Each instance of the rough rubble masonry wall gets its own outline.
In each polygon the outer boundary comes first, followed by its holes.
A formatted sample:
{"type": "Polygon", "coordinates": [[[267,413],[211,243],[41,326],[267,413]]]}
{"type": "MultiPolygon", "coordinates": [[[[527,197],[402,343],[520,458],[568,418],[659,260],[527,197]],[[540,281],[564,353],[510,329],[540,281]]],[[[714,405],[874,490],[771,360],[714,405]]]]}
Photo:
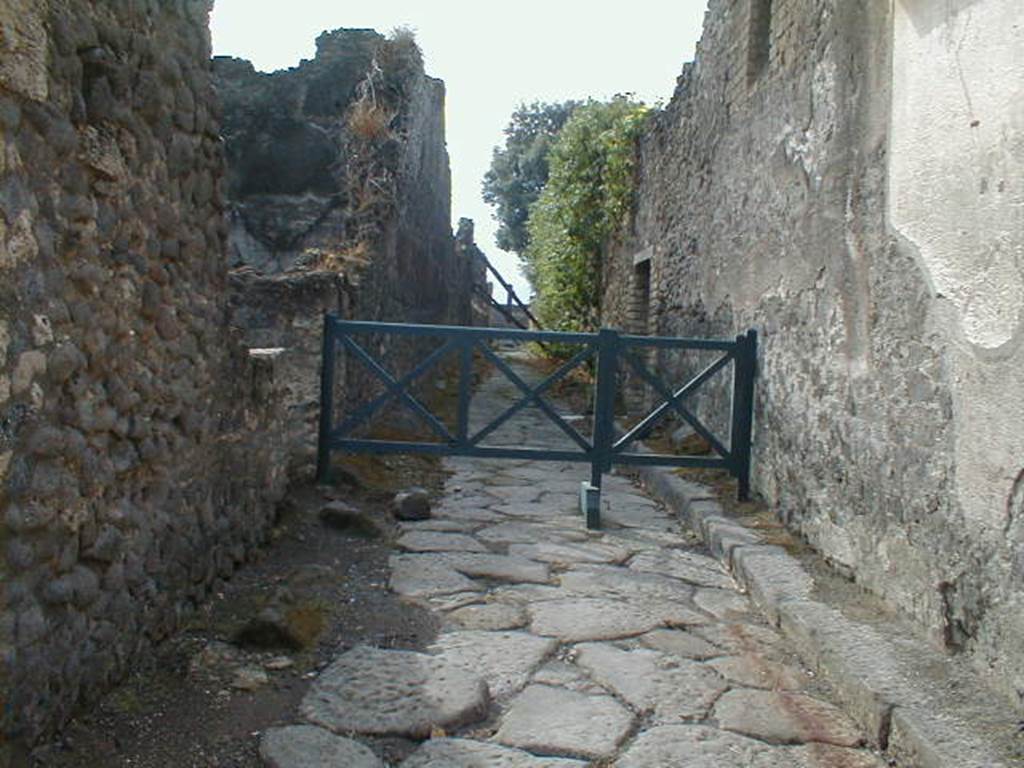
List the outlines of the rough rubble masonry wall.
{"type": "Polygon", "coordinates": [[[633,257],[651,254],[651,330],[684,335],[730,335],[752,326],[762,331],[754,458],[756,490],[837,567],[924,623],[950,649],[968,653],[1017,702],[1024,691],[1024,418],[1024,110],[1024,6],[1017,0],[896,0],[712,0],[695,63],[685,69],[671,104],[657,116],[641,146],[640,199],[633,235],[608,263],[604,314],[611,323],[628,324],[642,274],[633,257]]]}
{"type": "Polygon", "coordinates": [[[90,2],[8,0],[0,5],[0,516],[3,602],[0,606],[0,689],[3,695],[3,735],[30,739],[65,718],[77,701],[99,691],[149,645],[174,629],[178,616],[262,542],[284,482],[274,355],[248,354],[230,339],[226,321],[226,224],[221,190],[222,152],[210,74],[209,3],[204,0],[90,2]]]}

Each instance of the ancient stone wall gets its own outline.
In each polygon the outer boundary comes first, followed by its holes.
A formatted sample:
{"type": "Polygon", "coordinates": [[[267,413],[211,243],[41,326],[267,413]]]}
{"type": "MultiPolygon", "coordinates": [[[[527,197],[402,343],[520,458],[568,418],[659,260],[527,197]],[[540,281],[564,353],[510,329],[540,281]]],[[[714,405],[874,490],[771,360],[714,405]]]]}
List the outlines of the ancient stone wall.
{"type": "Polygon", "coordinates": [[[280,350],[276,365],[280,386],[280,406],[285,417],[280,436],[288,447],[288,476],[298,479],[309,479],[315,464],[320,394],[320,364],[322,353],[323,313],[329,312],[347,316],[355,289],[341,273],[319,270],[266,275],[235,271],[229,275],[231,320],[247,348],[280,350]]]}
{"type": "Polygon", "coordinates": [[[4,736],[31,739],[65,718],[77,702],[100,691],[150,645],[172,631],[181,615],[262,542],[286,482],[276,352],[247,352],[228,329],[227,319],[226,225],[221,184],[223,153],[210,74],[207,0],[81,2],[16,0],[0,4],[0,367],[0,537],[3,548],[0,641],[4,736]]]}
{"type": "MultiPolygon", "coordinates": [[[[633,256],[650,253],[650,329],[664,334],[730,336],[751,326],[761,331],[754,456],[754,488],[839,569],[917,619],[952,651],[969,653],[1015,702],[1024,689],[1021,481],[1024,432],[1021,317],[1022,197],[1021,37],[1008,32],[1024,24],[1024,7],[1010,0],[959,0],[953,3],[811,0],[712,0],[695,62],[684,70],[673,100],[655,119],[641,145],[640,200],[633,230],[607,262],[605,321],[627,327],[642,279],[633,256]]],[[[700,406],[728,404],[728,389],[718,388],[700,406]]]]}
{"type": "MultiPolygon", "coordinates": [[[[445,140],[443,83],[425,75],[418,49],[410,38],[387,39],[371,30],[342,29],[320,35],[315,58],[274,74],[257,73],[248,62],[229,58],[215,59],[216,86],[223,101],[228,177],[233,323],[243,328],[248,344],[289,349],[282,363],[287,372],[286,405],[293,417],[289,430],[294,471],[309,472],[313,465],[319,397],[319,362],[323,312],[334,312],[347,319],[473,325],[472,295],[481,267],[473,248],[457,247],[451,228],[450,173],[445,140]]],[[[368,337],[361,341],[394,374],[407,372],[437,341],[368,337]]],[[[335,374],[349,407],[381,392],[381,382],[359,363],[335,374]]]]}
{"type": "Polygon", "coordinates": [[[218,89],[224,103],[225,137],[229,170],[228,194],[232,226],[230,242],[232,264],[249,266],[264,274],[326,266],[352,274],[358,272],[359,289],[350,309],[353,319],[469,324],[472,264],[456,255],[451,226],[450,175],[444,128],[444,84],[425,75],[418,50],[410,39],[388,40],[373,31],[340,29],[318,37],[316,57],[292,69],[269,74],[257,73],[248,62],[221,57],[214,62],[218,89]]]}
{"type": "MultiPolygon", "coordinates": [[[[470,286],[480,270],[465,248],[456,253],[450,225],[450,186],[443,120],[443,84],[424,75],[417,48],[401,38],[381,53],[382,37],[370,31],[327,33],[318,40],[318,58],[280,76],[259,75],[243,62],[220,60],[218,86],[227,103],[228,176],[210,60],[209,0],[122,0],[103,3],[16,0],[0,5],[0,381],[0,542],[3,546],[0,664],[4,736],[30,742],[65,719],[77,703],[99,693],[264,541],[287,483],[309,467],[314,445],[322,312],[367,319],[470,323],[470,286]],[[352,104],[368,105],[368,92],[386,109],[382,125],[369,113],[361,137],[348,130],[352,104]],[[384,64],[382,80],[365,85],[374,60],[384,64]]],[[[345,398],[362,392],[369,376],[341,376],[345,398]]]]}

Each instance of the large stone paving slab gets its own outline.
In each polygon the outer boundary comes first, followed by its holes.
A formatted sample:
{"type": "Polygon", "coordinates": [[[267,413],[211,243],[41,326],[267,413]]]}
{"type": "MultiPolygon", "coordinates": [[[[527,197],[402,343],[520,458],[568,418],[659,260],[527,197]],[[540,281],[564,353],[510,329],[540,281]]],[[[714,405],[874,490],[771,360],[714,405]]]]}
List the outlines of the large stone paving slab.
{"type": "Polygon", "coordinates": [[[542,754],[595,759],[611,757],[632,727],[634,716],[611,696],[595,696],[544,685],[531,685],[515,698],[504,715],[495,738],[500,743],[542,754]]]}
{"type": "Polygon", "coordinates": [[[468,605],[452,611],[449,615],[450,620],[468,630],[505,630],[523,627],[528,621],[527,613],[522,606],[495,602],[468,605]]]}
{"type": "Polygon", "coordinates": [[[519,557],[494,554],[484,554],[466,553],[462,554],[443,555],[447,562],[458,571],[468,576],[510,582],[518,584],[527,583],[544,584],[550,582],[550,571],[547,565],[519,557]]]}
{"type": "Polygon", "coordinates": [[[584,465],[576,465],[572,473],[556,480],[545,481],[544,485],[546,493],[541,499],[546,501],[549,497],[559,497],[577,501],[581,482],[589,479],[589,468],[583,469],[584,465]]]}
{"type": "Polygon", "coordinates": [[[461,491],[448,490],[446,495],[437,508],[464,507],[471,507],[484,508],[496,503],[500,503],[499,499],[487,493],[485,483],[481,480],[473,480],[460,476],[458,480],[459,484],[451,487],[462,487],[461,491]]]}
{"type": "Polygon", "coordinates": [[[635,493],[637,489],[632,481],[622,477],[610,477],[604,483],[604,489],[613,494],[616,505],[630,505],[636,507],[647,507],[665,512],[665,508],[653,500],[635,493]]]}
{"type": "Polygon", "coordinates": [[[500,603],[526,607],[533,603],[551,600],[565,599],[566,595],[565,591],[553,585],[526,584],[524,585],[505,585],[494,588],[488,596],[493,600],[500,603]]]}
{"type": "Polygon", "coordinates": [[[539,757],[524,751],[488,743],[461,739],[445,739],[434,739],[425,743],[412,755],[401,764],[401,768],[583,768],[586,764],[580,761],[561,758],[539,757]]]}
{"type": "Polygon", "coordinates": [[[671,725],[657,727],[644,731],[637,738],[614,764],[614,768],[751,768],[759,757],[767,755],[772,751],[772,747],[752,739],[698,725],[671,725]]]}
{"type": "MultiPolygon", "coordinates": [[[[562,588],[568,592],[578,596],[617,598],[626,600],[653,599],[690,604],[693,587],[679,580],[657,574],[635,571],[620,567],[600,565],[581,565],[572,568],[561,575],[559,579],[562,588]]],[[[706,616],[695,614],[694,623],[706,623],[706,616]]]]}
{"type": "Polygon", "coordinates": [[[523,558],[504,555],[466,552],[462,553],[449,553],[429,552],[424,553],[393,555],[389,560],[392,570],[390,584],[393,591],[408,596],[416,597],[442,595],[484,589],[481,585],[468,577],[510,582],[516,584],[530,583],[545,584],[551,579],[548,565],[523,558]]]}
{"type": "Polygon", "coordinates": [[[729,589],[735,589],[734,582],[717,561],[707,556],[685,551],[668,549],[641,552],[629,563],[632,570],[655,573],[680,579],[696,585],[729,589]]]}
{"type": "Polygon", "coordinates": [[[524,519],[533,519],[544,521],[579,519],[578,510],[578,497],[567,496],[563,497],[559,496],[546,495],[542,500],[534,502],[527,502],[509,503],[492,506],[492,510],[509,518],[524,519]]]}
{"type": "Polygon", "coordinates": [[[809,677],[806,673],[784,664],[763,657],[759,654],[744,654],[746,655],[718,658],[707,664],[729,681],[747,687],[774,690],[802,690],[809,683],[809,677]]]}
{"type": "Polygon", "coordinates": [[[502,515],[488,509],[466,503],[467,504],[457,506],[446,504],[437,508],[434,512],[436,518],[453,520],[479,524],[497,523],[505,519],[502,515]]]}
{"type": "Polygon", "coordinates": [[[468,606],[481,604],[485,597],[484,593],[478,592],[461,592],[434,596],[429,598],[424,602],[434,609],[441,611],[454,611],[468,606]]]}
{"type": "Polygon", "coordinates": [[[679,525],[663,511],[653,505],[622,503],[606,494],[607,503],[602,506],[602,523],[611,527],[638,528],[666,532],[675,530],[679,525]]]}
{"type": "Polygon", "coordinates": [[[430,597],[477,591],[481,591],[484,587],[456,570],[446,561],[427,555],[402,554],[392,556],[389,561],[391,572],[389,588],[396,593],[408,597],[430,597]]]}
{"type": "Polygon", "coordinates": [[[464,534],[421,530],[405,533],[398,539],[397,544],[401,548],[414,552],[488,552],[488,548],[472,537],[464,534]]]}
{"type": "Polygon", "coordinates": [[[501,503],[519,504],[536,502],[544,491],[543,485],[536,483],[531,483],[525,480],[509,478],[510,485],[488,485],[487,492],[500,499],[501,503]]]}
{"type": "Polygon", "coordinates": [[[724,651],[696,634],[684,630],[666,629],[658,629],[639,637],[641,643],[648,648],[684,658],[699,660],[708,659],[724,655],[724,651]]]}
{"type": "Polygon", "coordinates": [[[386,768],[385,764],[367,747],[351,739],[340,736],[318,727],[307,725],[296,725],[278,728],[271,728],[263,733],[260,742],[260,756],[267,768],[335,768],[340,765],[349,768],[386,768]]]}
{"type": "Polygon", "coordinates": [[[726,684],[715,672],[698,662],[680,659],[648,649],[623,650],[607,644],[588,643],[578,647],[577,664],[588,671],[593,679],[609,688],[641,713],[652,713],[653,723],[677,723],[681,720],[700,720],[705,718],[712,704],[726,689],[726,684]]]}
{"type": "Polygon", "coordinates": [[[720,619],[728,621],[747,620],[751,619],[751,604],[749,599],[746,595],[735,592],[734,589],[714,589],[702,588],[695,591],[694,602],[698,607],[720,619]]]}
{"type": "Polygon", "coordinates": [[[534,673],[532,680],[534,683],[559,687],[578,692],[592,694],[606,694],[607,690],[590,678],[584,669],[569,661],[556,659],[548,662],[534,673]]]}
{"type": "Polygon", "coordinates": [[[654,550],[663,547],[669,547],[692,546],[693,540],[674,532],[639,529],[624,529],[612,529],[604,531],[604,535],[607,540],[618,543],[626,543],[636,547],[638,551],[654,550]]]}
{"type": "Polygon", "coordinates": [[[780,651],[784,645],[781,635],[770,627],[744,622],[712,623],[707,621],[704,625],[696,627],[693,631],[714,644],[721,647],[731,654],[759,653],[763,655],[769,652],[780,651]]]}
{"type": "Polygon", "coordinates": [[[755,756],[749,768],[886,768],[887,764],[869,751],[842,748],[821,744],[811,744],[806,746],[797,747],[777,748],[755,756]]]}
{"type": "Polygon", "coordinates": [[[844,713],[832,705],[807,695],[796,693],[753,690],[733,690],[723,695],[715,707],[714,714],[722,728],[776,744],[797,744],[809,742],[817,742],[852,748],[861,744],[862,739],[858,729],[844,713]]]}
{"type": "Polygon", "coordinates": [[[535,634],[556,637],[565,642],[577,642],[593,640],[610,640],[641,635],[659,627],[676,626],[688,623],[693,617],[693,612],[682,606],[666,601],[648,601],[636,603],[598,598],[579,598],[575,599],[553,600],[528,605],[531,620],[530,629],[535,634]]]}
{"type": "Polygon", "coordinates": [[[527,481],[533,483],[543,483],[546,488],[552,483],[575,480],[578,486],[579,479],[580,465],[549,462],[532,462],[528,464],[505,469],[501,474],[512,481],[527,481]]]}
{"type": "Polygon", "coordinates": [[[587,533],[582,530],[582,525],[577,527],[561,526],[554,524],[541,525],[522,521],[507,521],[484,528],[477,532],[477,536],[480,540],[499,545],[520,544],[533,544],[539,541],[586,541],[588,537],[587,533]]]}
{"type": "Polygon", "coordinates": [[[431,519],[422,521],[401,522],[400,529],[404,532],[418,532],[423,531],[446,532],[467,532],[479,527],[483,524],[468,521],[447,519],[431,519]]]}
{"type": "Polygon", "coordinates": [[[629,549],[597,541],[574,543],[560,543],[547,541],[524,544],[512,544],[509,548],[509,554],[525,557],[529,559],[556,565],[564,565],[582,563],[620,563],[626,560],[633,552],[629,549]]]}
{"type": "Polygon", "coordinates": [[[443,634],[427,649],[445,660],[485,678],[493,698],[501,698],[524,688],[532,672],[557,648],[557,641],[519,632],[464,631],[443,634]]]}
{"type": "Polygon", "coordinates": [[[406,651],[394,651],[358,647],[343,654],[320,675],[301,703],[300,714],[310,722],[342,734],[393,735],[424,739],[436,727],[451,729],[480,719],[486,715],[490,700],[486,683],[478,676],[457,665],[434,656],[406,651]]]}

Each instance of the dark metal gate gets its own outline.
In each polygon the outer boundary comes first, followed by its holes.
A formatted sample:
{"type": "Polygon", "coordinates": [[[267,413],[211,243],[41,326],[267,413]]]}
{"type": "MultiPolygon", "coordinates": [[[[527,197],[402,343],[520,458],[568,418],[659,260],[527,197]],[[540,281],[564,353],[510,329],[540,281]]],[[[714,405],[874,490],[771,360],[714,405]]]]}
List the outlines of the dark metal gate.
{"type": "Polygon", "coordinates": [[[600,527],[600,479],[616,465],[723,468],[737,478],[740,499],[749,497],[752,410],[758,336],[753,329],[730,340],[634,336],[603,328],[596,334],[348,321],[326,314],[324,326],[317,478],[327,480],[332,449],[358,453],[406,453],[579,462],[591,464],[590,482],[581,484],[581,505],[589,528],[600,527]],[[522,393],[521,399],[480,429],[470,430],[473,353],[479,353],[522,393]],[[482,445],[483,441],[523,409],[535,404],[576,446],[575,450],[482,445]],[[556,384],[593,359],[596,372],[592,436],[585,437],[542,396],[556,384]],[[579,351],[538,384],[530,386],[491,346],[496,342],[531,342],[582,346],[579,351]],[[458,363],[458,397],[457,420],[454,433],[410,391],[411,386],[442,359],[454,353],[458,363]],[[339,346],[385,386],[381,394],[335,423],[335,371],[339,346]],[[396,378],[353,337],[370,335],[377,337],[435,337],[442,343],[405,375],[396,378]],[[634,445],[670,412],[677,415],[708,443],[714,456],[685,456],[640,452],[634,445]],[[732,362],[733,368],[728,447],[687,405],[686,401],[732,362]],[[353,437],[353,432],[393,399],[401,402],[430,428],[437,440],[372,439],[353,437]],[[623,434],[615,427],[614,412],[618,373],[622,363],[657,394],[662,402],[623,434]],[[710,350],[721,354],[681,387],[673,387],[651,370],[638,351],[642,350],[710,350]]]}

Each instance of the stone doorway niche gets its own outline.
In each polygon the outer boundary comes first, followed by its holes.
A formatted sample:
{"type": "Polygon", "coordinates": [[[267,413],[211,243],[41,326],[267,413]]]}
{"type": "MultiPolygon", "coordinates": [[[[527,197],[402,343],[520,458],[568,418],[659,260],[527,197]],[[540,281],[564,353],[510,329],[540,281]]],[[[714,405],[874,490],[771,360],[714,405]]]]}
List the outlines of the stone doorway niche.
{"type": "MultiPolygon", "coordinates": [[[[653,248],[648,247],[633,255],[633,271],[631,277],[631,289],[628,316],[629,332],[638,335],[648,335],[650,331],[651,267],[653,248]]],[[[649,409],[651,397],[649,390],[637,376],[627,374],[624,390],[626,409],[631,413],[639,413],[649,409]]],[[[647,350],[642,353],[642,358],[649,367],[655,363],[654,350],[647,350]]]]}

